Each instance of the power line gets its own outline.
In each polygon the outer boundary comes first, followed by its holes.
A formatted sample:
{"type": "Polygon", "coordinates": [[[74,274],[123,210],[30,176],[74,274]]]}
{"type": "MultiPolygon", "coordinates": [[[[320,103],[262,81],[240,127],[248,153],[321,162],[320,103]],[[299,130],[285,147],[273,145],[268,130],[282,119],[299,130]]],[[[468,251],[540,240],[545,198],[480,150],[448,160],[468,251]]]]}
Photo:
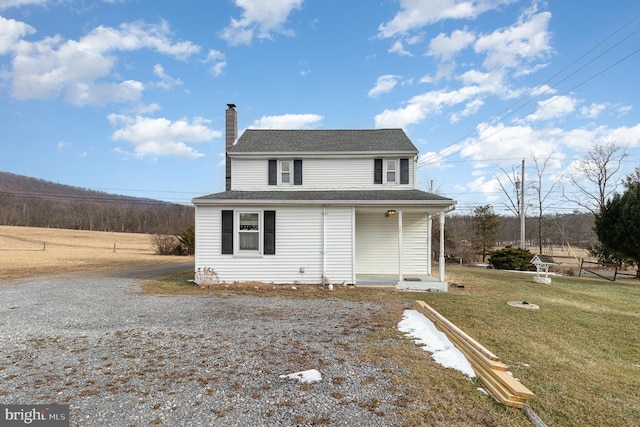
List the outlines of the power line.
{"type": "MultiPolygon", "coordinates": [[[[418,167],[425,166],[436,162],[453,155],[462,149],[479,143],[503,131],[515,123],[531,115],[535,112],[543,109],[561,97],[590,81],[639,52],[640,49],[638,49],[611,64],[600,71],[589,77],[565,92],[542,105],[537,109],[519,118],[514,120],[507,125],[488,135],[462,147],[459,144],[471,136],[475,134],[481,135],[482,129],[475,129],[469,132],[445,149],[441,150],[441,154],[437,156],[435,160],[418,162],[418,167]]],[[[545,81],[542,85],[546,85],[558,76],[595,50],[640,17],[640,13],[633,18],[585,53],[545,81]]],[[[547,89],[518,107],[514,110],[510,109],[518,104],[506,108],[486,121],[493,123],[501,121],[527,106],[537,99],[542,95],[552,89],[552,86],[547,89]],[[509,114],[502,115],[509,110],[509,114]]],[[[587,66],[603,56],[627,40],[632,36],[640,31],[639,27],[631,33],[582,66],[554,84],[556,86],[565,81],[587,66]]]]}

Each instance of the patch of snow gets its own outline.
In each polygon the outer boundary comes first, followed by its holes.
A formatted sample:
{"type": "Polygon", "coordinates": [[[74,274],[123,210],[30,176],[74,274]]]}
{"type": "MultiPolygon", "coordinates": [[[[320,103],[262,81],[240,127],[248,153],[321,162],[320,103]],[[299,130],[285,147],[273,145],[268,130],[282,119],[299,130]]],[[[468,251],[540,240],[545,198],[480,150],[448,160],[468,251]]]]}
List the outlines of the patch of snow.
{"type": "Polygon", "coordinates": [[[280,378],[296,379],[303,383],[308,383],[319,382],[322,380],[322,376],[320,372],[315,369],[308,370],[289,374],[280,375],[280,378]]]}
{"type": "Polygon", "coordinates": [[[435,362],[445,367],[457,369],[470,378],[477,377],[471,365],[462,352],[455,347],[443,332],[439,331],[432,322],[417,310],[404,310],[403,319],[398,325],[398,329],[410,337],[426,351],[430,352],[435,362]]]}

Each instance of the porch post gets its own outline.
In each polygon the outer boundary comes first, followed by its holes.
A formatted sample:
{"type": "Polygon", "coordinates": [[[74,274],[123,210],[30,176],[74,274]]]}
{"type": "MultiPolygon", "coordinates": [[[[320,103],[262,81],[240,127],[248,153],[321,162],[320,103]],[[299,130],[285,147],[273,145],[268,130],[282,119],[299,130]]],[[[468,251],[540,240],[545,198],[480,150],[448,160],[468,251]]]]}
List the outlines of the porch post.
{"type": "Polygon", "coordinates": [[[440,245],[439,264],[439,268],[440,282],[445,282],[445,255],[444,251],[445,243],[444,245],[445,239],[444,231],[445,229],[445,213],[441,211],[440,216],[440,245]]]}
{"type": "Polygon", "coordinates": [[[402,267],[403,261],[403,253],[402,249],[403,243],[403,230],[402,226],[403,222],[403,213],[401,209],[398,212],[398,277],[399,275],[398,281],[401,282],[403,281],[403,271],[402,267]]]}
{"type": "Polygon", "coordinates": [[[426,241],[427,247],[427,273],[430,277],[432,274],[432,215],[428,213],[427,218],[427,243],[426,241]]]}

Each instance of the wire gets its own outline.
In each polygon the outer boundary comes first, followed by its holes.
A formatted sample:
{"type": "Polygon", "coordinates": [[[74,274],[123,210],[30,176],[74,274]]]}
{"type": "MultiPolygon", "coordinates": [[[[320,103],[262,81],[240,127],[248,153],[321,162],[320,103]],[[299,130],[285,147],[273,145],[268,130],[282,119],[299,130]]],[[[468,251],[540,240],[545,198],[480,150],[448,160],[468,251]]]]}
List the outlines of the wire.
{"type": "MultiPolygon", "coordinates": [[[[622,58],[595,74],[589,77],[565,92],[560,96],[555,97],[538,108],[500,128],[489,135],[467,144],[463,145],[460,143],[477,133],[479,136],[485,130],[476,128],[457,140],[448,147],[440,151],[439,155],[432,157],[438,157],[432,161],[423,160],[418,162],[418,167],[425,166],[436,162],[440,162],[444,159],[450,157],[463,149],[479,143],[503,131],[513,124],[531,115],[535,112],[543,109],[563,96],[597,77],[622,62],[639,52],[640,48],[622,58]]],[[[640,14],[638,14],[603,40],[565,67],[544,82],[541,86],[546,85],[565,71],[594,51],[600,46],[620,32],[640,17],[640,14]]],[[[504,109],[499,113],[482,124],[486,128],[490,125],[484,123],[494,123],[501,121],[527,106],[537,99],[542,95],[552,89],[551,85],[545,91],[530,99],[514,110],[510,109],[517,104],[504,109]],[[502,116],[506,111],[510,111],[509,114],[502,116]]],[[[582,66],[554,84],[555,86],[565,81],[587,66],[611,51],[618,46],[640,31],[639,27],[631,33],[582,66]]]]}

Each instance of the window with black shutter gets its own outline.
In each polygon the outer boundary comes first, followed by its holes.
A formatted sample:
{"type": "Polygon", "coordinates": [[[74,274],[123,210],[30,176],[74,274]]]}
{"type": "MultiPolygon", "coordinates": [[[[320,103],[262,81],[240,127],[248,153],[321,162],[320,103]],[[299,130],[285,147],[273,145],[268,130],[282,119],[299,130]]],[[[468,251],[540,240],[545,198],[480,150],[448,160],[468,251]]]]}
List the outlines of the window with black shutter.
{"type": "Polygon", "coordinates": [[[276,211],[264,211],[264,255],[272,255],[276,253],[276,211]]]}
{"type": "Polygon", "coordinates": [[[406,159],[400,159],[400,184],[409,184],[409,159],[404,158],[406,159]]]}
{"type": "Polygon", "coordinates": [[[383,180],[383,159],[374,159],[374,184],[382,184],[383,180]]]}
{"type": "Polygon", "coordinates": [[[272,160],[268,160],[268,185],[277,185],[278,181],[278,165],[277,160],[273,159],[272,160]]]}
{"type": "Polygon", "coordinates": [[[295,160],[293,161],[294,167],[294,185],[302,185],[302,160],[295,160]]]}
{"type": "Polygon", "coordinates": [[[222,210],[222,243],[221,254],[233,254],[233,236],[234,232],[233,219],[234,214],[233,210],[222,210]]]}

